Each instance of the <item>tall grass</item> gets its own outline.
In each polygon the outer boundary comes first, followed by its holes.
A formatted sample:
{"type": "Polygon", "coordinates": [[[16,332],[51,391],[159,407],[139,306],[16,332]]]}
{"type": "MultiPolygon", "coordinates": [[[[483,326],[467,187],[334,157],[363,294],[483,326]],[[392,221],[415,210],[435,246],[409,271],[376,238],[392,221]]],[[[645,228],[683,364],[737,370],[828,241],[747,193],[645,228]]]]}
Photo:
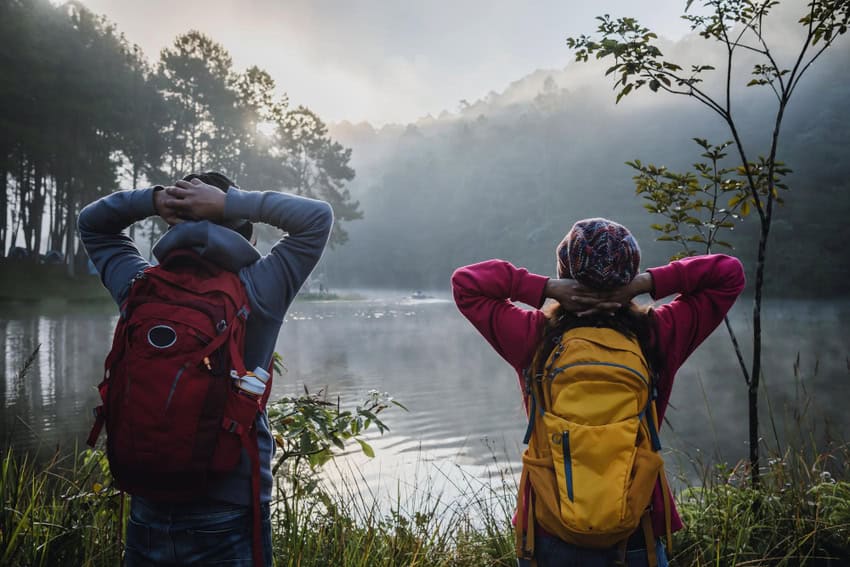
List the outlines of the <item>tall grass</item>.
{"type": "Polygon", "coordinates": [[[732,469],[721,465],[708,470],[701,486],[688,487],[677,496],[679,511],[687,528],[675,535],[675,564],[685,566],[758,565],[850,565],[850,482],[844,466],[850,453],[846,445],[816,456],[814,460],[806,460],[804,453],[788,451],[780,457],[772,456],[764,472],[762,485],[757,491],[750,488],[747,469],[741,465],[732,469]],[[830,469],[840,471],[837,477],[830,469]]]}
{"type": "MultiPolygon", "coordinates": [[[[450,465],[418,467],[414,478],[397,483],[388,494],[376,493],[359,471],[351,467],[331,475],[297,467],[276,476],[272,517],[274,559],[278,567],[460,567],[515,566],[511,521],[516,493],[516,471],[497,461],[495,455],[484,478],[450,465]]],[[[674,535],[673,566],[850,566],[850,446],[833,442],[828,435],[817,441],[805,411],[813,405],[803,387],[781,421],[789,428],[782,442],[770,407],[775,443],[757,491],[750,487],[746,466],[709,465],[690,459],[702,476],[678,493],[678,508],[687,528],[674,535]]],[[[0,462],[0,565],[7,567],[68,565],[92,567],[120,565],[123,536],[129,509],[124,496],[110,488],[109,466],[102,451],[87,450],[39,464],[9,449],[0,462]]],[[[333,459],[323,466],[342,466],[333,459]]],[[[800,380],[798,363],[794,377],[800,380]]]]}
{"type": "Polygon", "coordinates": [[[26,456],[17,457],[13,450],[8,450],[0,465],[0,566],[44,566],[69,565],[92,566],[120,564],[122,528],[125,524],[121,495],[106,487],[108,469],[103,454],[98,451],[86,451],[71,457],[61,458],[57,455],[45,465],[36,465],[26,456]]]}
{"type": "Polygon", "coordinates": [[[458,470],[459,474],[446,474],[436,467],[437,480],[429,474],[417,475],[410,486],[398,482],[387,497],[374,493],[357,470],[337,471],[338,482],[326,483],[309,498],[295,497],[296,502],[310,504],[296,511],[293,506],[276,517],[275,542],[277,565],[315,567],[330,565],[389,567],[403,565],[428,567],[465,565],[486,566],[515,566],[513,539],[510,523],[516,486],[513,473],[507,468],[499,469],[489,478],[479,478],[458,470]]]}
{"type": "Polygon", "coordinates": [[[724,464],[710,466],[696,461],[700,479],[677,495],[678,509],[687,528],[674,536],[677,552],[672,563],[683,566],[767,565],[786,566],[839,566],[850,565],[850,445],[835,441],[826,421],[824,431],[817,431],[821,420],[814,417],[817,405],[806,384],[817,376],[819,365],[817,361],[809,374],[801,370],[799,352],[793,367],[794,395],[783,409],[774,407],[766,381],[762,381],[772,439],[764,442],[765,467],[761,472],[762,483],[758,490],[751,489],[749,470],[743,462],[732,468],[724,464]]]}
{"type": "MultiPolygon", "coordinates": [[[[432,478],[413,479],[411,488],[398,484],[388,497],[371,492],[364,478],[352,469],[333,482],[327,480],[297,488],[278,480],[272,518],[275,565],[288,567],[515,566],[511,524],[515,488],[514,472],[497,466],[489,479],[465,474],[443,474],[442,490],[432,478]]],[[[846,466],[850,453],[845,445],[809,458],[802,452],[790,452],[769,461],[760,490],[749,489],[745,467],[716,466],[707,470],[701,485],[685,488],[678,496],[679,509],[687,528],[674,536],[673,566],[850,565],[850,480],[846,466]]],[[[37,466],[26,457],[7,451],[0,470],[0,566],[112,566],[121,563],[121,529],[125,524],[128,505],[122,511],[121,496],[108,487],[106,463],[101,452],[90,451],[37,466]]]]}

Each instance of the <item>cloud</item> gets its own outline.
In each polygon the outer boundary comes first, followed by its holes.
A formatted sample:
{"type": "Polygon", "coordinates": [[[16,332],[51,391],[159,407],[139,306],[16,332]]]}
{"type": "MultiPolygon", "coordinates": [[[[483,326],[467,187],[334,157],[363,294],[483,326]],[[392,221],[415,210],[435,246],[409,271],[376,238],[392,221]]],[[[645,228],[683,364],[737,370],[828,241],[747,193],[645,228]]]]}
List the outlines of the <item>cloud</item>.
{"type": "Polygon", "coordinates": [[[688,29],[678,18],[682,4],[681,0],[601,0],[594,3],[547,0],[519,3],[502,0],[431,0],[427,2],[388,2],[384,0],[207,0],[148,0],[142,3],[129,0],[83,0],[91,9],[112,19],[131,41],[139,44],[152,59],[180,33],[194,28],[212,36],[230,51],[238,68],[256,65],[267,70],[295,104],[306,104],[330,121],[408,122],[426,114],[455,109],[461,99],[475,100],[538,68],[562,67],[571,58],[564,39],[569,35],[594,30],[596,14],[643,14],[648,24],[666,35],[679,36],[688,29]]]}

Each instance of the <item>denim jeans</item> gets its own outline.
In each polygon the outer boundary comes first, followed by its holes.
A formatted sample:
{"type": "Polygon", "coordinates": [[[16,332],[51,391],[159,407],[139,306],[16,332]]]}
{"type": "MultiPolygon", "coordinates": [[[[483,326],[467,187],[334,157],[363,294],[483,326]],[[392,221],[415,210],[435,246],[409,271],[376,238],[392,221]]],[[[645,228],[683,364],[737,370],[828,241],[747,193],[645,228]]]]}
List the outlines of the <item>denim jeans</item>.
{"type": "MultiPolygon", "coordinates": [[[[251,508],[231,504],[216,502],[185,504],[155,504],[140,498],[132,498],[131,511],[126,536],[125,567],[175,566],[180,565],[209,565],[233,567],[252,567],[253,531],[253,513],[251,508]]],[[[268,504],[261,506],[262,537],[265,566],[272,566],[270,511],[268,504]]]]}
{"type": "MultiPolygon", "coordinates": [[[[618,558],[616,549],[604,550],[597,550],[578,548],[555,537],[538,535],[535,539],[535,555],[538,567],[610,567],[618,558]]],[[[626,551],[626,566],[631,567],[648,567],[648,558],[645,548],[626,551]]],[[[658,567],[669,567],[664,544],[658,539],[655,546],[658,567]]],[[[528,567],[530,562],[519,558],[517,567],[528,567]]]]}

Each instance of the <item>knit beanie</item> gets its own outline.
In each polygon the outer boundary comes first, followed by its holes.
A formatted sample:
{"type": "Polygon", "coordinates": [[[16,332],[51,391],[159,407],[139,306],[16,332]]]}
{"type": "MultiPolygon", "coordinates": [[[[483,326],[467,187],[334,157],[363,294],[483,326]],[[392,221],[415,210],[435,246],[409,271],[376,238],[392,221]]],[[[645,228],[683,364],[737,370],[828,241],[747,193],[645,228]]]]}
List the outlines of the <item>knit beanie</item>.
{"type": "Polygon", "coordinates": [[[627,284],[639,273],[640,251],[637,242],[627,228],[613,221],[602,218],[591,218],[576,222],[559,245],[557,249],[558,278],[571,278],[586,286],[597,289],[613,289],[627,284]]]}

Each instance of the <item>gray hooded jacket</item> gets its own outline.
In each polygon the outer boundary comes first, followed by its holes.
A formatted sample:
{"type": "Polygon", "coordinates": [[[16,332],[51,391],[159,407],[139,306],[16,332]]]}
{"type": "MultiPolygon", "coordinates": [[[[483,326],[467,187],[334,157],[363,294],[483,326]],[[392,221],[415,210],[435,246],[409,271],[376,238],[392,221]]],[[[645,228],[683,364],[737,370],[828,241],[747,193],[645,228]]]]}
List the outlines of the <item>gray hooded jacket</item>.
{"type": "MultiPolygon", "coordinates": [[[[320,258],[332,228],[333,218],[331,207],[324,202],[277,192],[249,192],[231,188],[227,193],[224,211],[224,222],[240,219],[270,224],[288,233],[264,257],[237,232],[208,221],[181,223],[170,228],[154,247],[154,255],[161,260],[173,249],[191,247],[204,257],[231,271],[237,272],[246,288],[252,308],[247,324],[244,359],[247,368],[268,367],[286,311],[300,288],[320,258]]],[[[86,206],[79,216],[78,225],[81,240],[103,283],[119,306],[125,301],[133,278],[150,265],[123,230],[135,222],[155,215],[153,188],[112,193],[86,206]]],[[[250,462],[244,451],[240,464],[234,473],[211,488],[209,499],[247,506],[251,504],[250,462]]],[[[257,419],[261,477],[261,502],[270,502],[272,485],[271,462],[274,446],[267,417],[263,415],[257,419]]]]}

